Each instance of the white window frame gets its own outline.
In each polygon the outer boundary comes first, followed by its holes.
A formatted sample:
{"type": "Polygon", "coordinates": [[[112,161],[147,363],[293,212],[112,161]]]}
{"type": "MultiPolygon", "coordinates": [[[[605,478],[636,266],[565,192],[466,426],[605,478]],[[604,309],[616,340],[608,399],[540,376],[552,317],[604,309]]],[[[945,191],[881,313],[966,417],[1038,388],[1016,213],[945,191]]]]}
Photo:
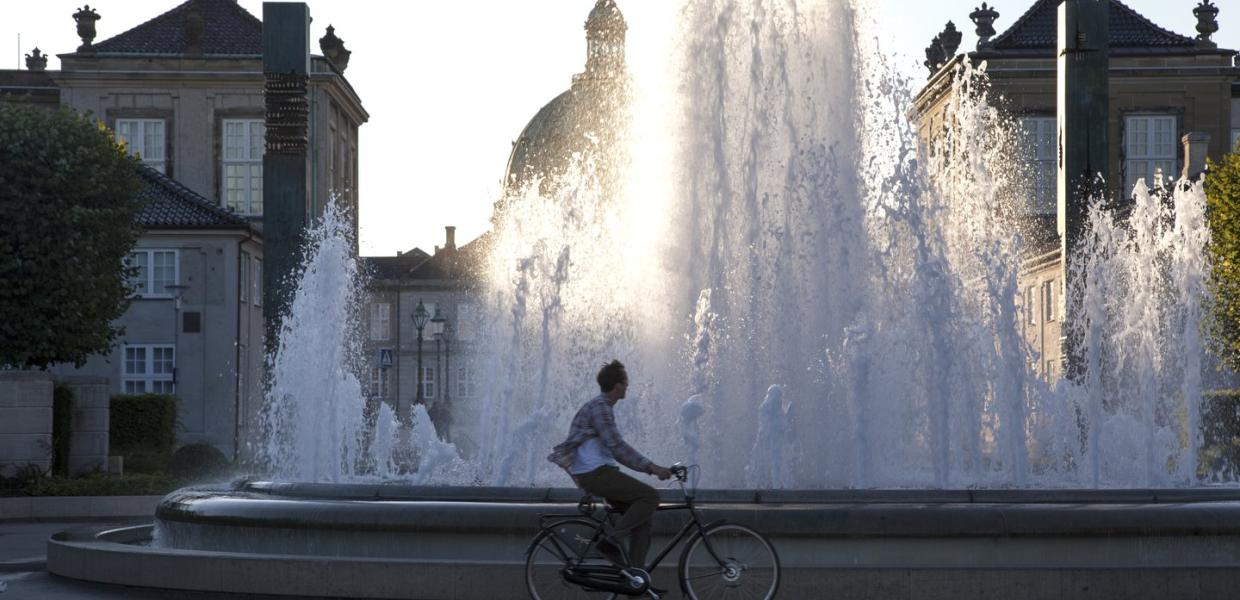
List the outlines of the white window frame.
{"type": "MultiPolygon", "coordinates": [[[[436,386],[437,382],[436,375],[437,371],[435,365],[424,365],[421,369],[422,375],[420,379],[422,387],[422,399],[425,401],[435,399],[436,386]]],[[[418,373],[417,368],[414,373],[418,373]]]]}
{"type": "Polygon", "coordinates": [[[251,262],[253,269],[251,276],[251,298],[253,306],[262,306],[262,298],[263,286],[262,259],[257,257],[252,257],[251,262]]]}
{"type": "Polygon", "coordinates": [[[1043,304],[1043,316],[1045,322],[1055,322],[1057,313],[1056,306],[1055,280],[1048,280],[1043,282],[1042,286],[1043,304]]]}
{"type": "Polygon", "coordinates": [[[135,291],[134,296],[141,298],[173,298],[176,294],[166,289],[166,285],[176,285],[180,283],[179,261],[179,250],[166,248],[136,248],[127,255],[125,261],[126,266],[134,266],[133,255],[141,254],[145,256],[145,266],[140,268],[139,274],[134,278],[129,279],[131,284],[140,280],[145,288],[146,292],[135,291]],[[171,284],[165,283],[164,290],[156,292],[153,265],[156,254],[172,254],[173,278],[171,284]]]}
{"type": "Polygon", "coordinates": [[[176,353],[175,346],[168,344],[126,344],[122,346],[120,363],[121,375],[121,391],[126,394],[158,393],[165,394],[175,394],[176,353]],[[156,350],[171,352],[171,366],[158,373],[156,371],[157,363],[155,359],[156,350]],[[140,365],[140,369],[130,369],[140,365]]]}
{"type": "Polygon", "coordinates": [[[115,134],[118,141],[124,141],[130,154],[139,156],[142,162],[160,172],[166,174],[167,150],[166,124],[164,119],[116,119],[115,124],[115,134]],[[146,140],[149,128],[155,128],[159,131],[155,137],[159,140],[158,157],[151,157],[147,155],[154,149],[147,147],[146,140]],[[136,130],[136,135],[127,136],[123,133],[131,124],[136,130]]]}
{"type": "Polygon", "coordinates": [[[221,129],[221,180],[220,184],[221,204],[234,210],[237,214],[257,217],[263,215],[262,197],[263,165],[265,126],[263,119],[223,119],[221,129]],[[240,145],[230,144],[229,126],[236,126],[240,128],[240,145]],[[231,167],[239,170],[240,187],[232,187],[233,176],[229,172],[231,167]],[[236,199],[230,198],[230,192],[238,191],[242,197],[236,199]]]}
{"type": "Polygon", "coordinates": [[[1231,131],[1231,146],[1229,152],[1240,151],[1240,128],[1233,128],[1231,131]]]}
{"type": "Polygon", "coordinates": [[[389,399],[391,390],[390,385],[389,369],[378,367],[371,368],[369,390],[371,398],[385,399],[389,399]]]}
{"type": "Polygon", "coordinates": [[[390,340],[391,322],[391,311],[392,307],[391,303],[383,302],[376,302],[371,304],[370,319],[370,339],[373,341],[386,341],[390,340]]]}
{"type": "Polygon", "coordinates": [[[1025,309],[1027,312],[1027,324],[1032,325],[1036,325],[1037,323],[1038,311],[1035,302],[1035,288],[1032,284],[1026,287],[1025,294],[1025,309]]]}
{"type": "Polygon", "coordinates": [[[1024,140],[1030,151],[1027,156],[1030,161],[1028,176],[1032,186],[1032,197],[1029,204],[1032,213],[1047,214],[1056,211],[1057,195],[1057,117],[1024,117],[1019,120],[1024,136],[1024,140]]]}
{"type": "Polygon", "coordinates": [[[1173,115],[1144,114],[1125,116],[1124,143],[1124,195],[1131,194],[1138,180],[1143,178],[1148,188],[1154,187],[1156,170],[1161,167],[1164,181],[1169,181],[1176,176],[1177,154],[1176,142],[1177,136],[1177,117],[1173,115]],[[1165,139],[1157,139],[1165,135],[1165,139]]]}
{"type": "Polygon", "coordinates": [[[475,397],[477,390],[476,369],[471,363],[458,367],[457,389],[456,393],[458,399],[467,399],[475,397]]]}

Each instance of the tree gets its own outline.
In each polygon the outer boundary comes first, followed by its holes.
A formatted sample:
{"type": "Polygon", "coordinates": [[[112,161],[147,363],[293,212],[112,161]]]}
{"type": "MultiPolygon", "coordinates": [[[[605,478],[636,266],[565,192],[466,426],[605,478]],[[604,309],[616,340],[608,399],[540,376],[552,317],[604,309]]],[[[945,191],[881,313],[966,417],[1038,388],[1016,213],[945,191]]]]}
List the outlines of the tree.
{"type": "Polygon", "coordinates": [[[1208,250],[1213,264],[1211,279],[1212,302],[1211,339],[1218,355],[1230,369],[1240,371],[1240,152],[1232,152],[1224,157],[1219,164],[1209,160],[1205,185],[1207,200],[1207,218],[1211,233],[1211,242],[1208,250]]]}
{"type": "Polygon", "coordinates": [[[102,124],[62,108],[59,112],[0,103],[0,332],[0,365],[46,368],[51,363],[68,362],[81,366],[90,355],[108,351],[122,331],[112,323],[126,311],[131,293],[128,278],[134,273],[122,263],[140,235],[134,219],[142,204],[138,199],[137,163],[102,124]]]}

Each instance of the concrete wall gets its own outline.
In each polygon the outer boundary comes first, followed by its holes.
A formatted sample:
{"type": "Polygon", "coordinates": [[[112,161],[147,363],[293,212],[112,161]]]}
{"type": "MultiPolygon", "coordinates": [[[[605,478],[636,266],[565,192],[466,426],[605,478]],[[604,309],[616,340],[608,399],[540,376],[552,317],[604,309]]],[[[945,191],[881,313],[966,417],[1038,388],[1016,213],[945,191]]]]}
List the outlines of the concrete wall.
{"type": "Polygon", "coordinates": [[[102,377],[71,376],[60,378],[57,382],[70,388],[74,394],[71,409],[71,434],[68,465],[70,475],[76,475],[107,471],[109,449],[110,399],[111,393],[109,379],[102,377]]]}
{"type": "Polygon", "coordinates": [[[36,466],[45,472],[50,470],[52,457],[52,422],[53,382],[50,372],[0,371],[0,475],[11,476],[20,468],[29,464],[36,466]]]}

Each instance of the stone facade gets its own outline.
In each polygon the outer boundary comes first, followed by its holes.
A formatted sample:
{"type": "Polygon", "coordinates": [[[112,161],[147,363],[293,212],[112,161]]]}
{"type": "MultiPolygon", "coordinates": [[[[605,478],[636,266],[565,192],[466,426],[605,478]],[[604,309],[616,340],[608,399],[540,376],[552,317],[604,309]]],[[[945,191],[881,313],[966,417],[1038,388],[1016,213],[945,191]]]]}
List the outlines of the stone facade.
{"type": "MultiPolygon", "coordinates": [[[[1160,28],[1117,0],[1110,0],[1111,25],[1107,181],[1110,198],[1129,198],[1138,175],[1152,185],[1150,164],[1129,156],[1130,126],[1146,126],[1154,118],[1169,125],[1170,152],[1159,158],[1165,179],[1179,178],[1185,162],[1181,139],[1189,133],[1209,135],[1208,156],[1216,161],[1232,148],[1232,141],[1240,130],[1240,69],[1234,63],[1236,52],[1160,28]]],[[[944,127],[953,79],[962,63],[986,64],[992,103],[1025,126],[1031,146],[1037,143],[1036,123],[1049,119],[1049,135],[1055,135],[1057,73],[1054,19],[1058,2],[1038,0],[1004,33],[979,45],[975,51],[944,57],[941,64],[931,64],[931,77],[915,99],[914,116],[921,139],[927,143],[944,127]]],[[[1062,259],[1056,230],[1054,186],[1047,196],[1034,190],[1027,199],[1024,233],[1028,241],[1017,303],[1022,307],[1025,337],[1033,348],[1035,370],[1051,381],[1062,376],[1061,324],[1063,317],[1062,259]]],[[[1054,161],[1054,143],[1048,160],[1054,161]]],[[[1036,165],[1027,171],[1035,177],[1036,165]]],[[[1031,160],[1038,159],[1029,147],[1031,160]]]]}

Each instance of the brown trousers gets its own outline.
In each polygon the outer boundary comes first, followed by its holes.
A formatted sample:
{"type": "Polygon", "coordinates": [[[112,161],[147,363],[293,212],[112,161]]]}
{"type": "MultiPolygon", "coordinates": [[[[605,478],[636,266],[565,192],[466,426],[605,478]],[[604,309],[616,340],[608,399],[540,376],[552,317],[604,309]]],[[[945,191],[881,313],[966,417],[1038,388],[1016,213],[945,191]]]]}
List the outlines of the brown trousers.
{"type": "Polygon", "coordinates": [[[623,515],[616,524],[612,533],[616,536],[630,535],[629,550],[629,559],[633,566],[644,567],[646,557],[651,541],[651,528],[652,518],[658,506],[659,499],[656,490],[651,486],[621,472],[617,466],[602,466],[590,472],[574,476],[580,487],[591,494],[603,497],[613,506],[624,511],[623,515]]]}

